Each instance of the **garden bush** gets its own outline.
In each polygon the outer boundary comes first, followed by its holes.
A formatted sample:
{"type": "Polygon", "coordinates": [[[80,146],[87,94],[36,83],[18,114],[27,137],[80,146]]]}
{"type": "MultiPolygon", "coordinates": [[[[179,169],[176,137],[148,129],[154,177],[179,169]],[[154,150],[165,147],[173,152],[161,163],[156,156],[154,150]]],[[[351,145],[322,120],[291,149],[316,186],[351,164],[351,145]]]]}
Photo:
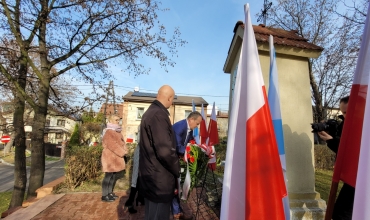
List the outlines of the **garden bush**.
{"type": "Polygon", "coordinates": [[[85,146],[73,146],[67,150],[67,155],[65,159],[65,183],[68,188],[73,189],[80,185],[85,181],[95,180],[102,174],[101,163],[102,147],[100,146],[89,147],[85,146]]]}
{"type": "Polygon", "coordinates": [[[335,153],[331,150],[325,145],[314,145],[314,151],[315,167],[316,169],[320,169],[331,170],[334,168],[335,158],[335,153]]]}

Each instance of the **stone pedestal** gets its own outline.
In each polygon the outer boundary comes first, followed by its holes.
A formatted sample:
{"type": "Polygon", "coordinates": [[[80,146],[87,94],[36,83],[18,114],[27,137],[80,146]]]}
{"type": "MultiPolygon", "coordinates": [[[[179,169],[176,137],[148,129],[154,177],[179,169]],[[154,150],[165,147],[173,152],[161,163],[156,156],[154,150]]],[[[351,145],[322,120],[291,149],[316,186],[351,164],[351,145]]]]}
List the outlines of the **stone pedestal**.
{"type": "Polygon", "coordinates": [[[290,210],[291,220],[302,220],[321,219],[325,219],[326,203],[324,200],[320,199],[320,197],[319,193],[291,193],[289,194],[290,206],[290,210]]]}

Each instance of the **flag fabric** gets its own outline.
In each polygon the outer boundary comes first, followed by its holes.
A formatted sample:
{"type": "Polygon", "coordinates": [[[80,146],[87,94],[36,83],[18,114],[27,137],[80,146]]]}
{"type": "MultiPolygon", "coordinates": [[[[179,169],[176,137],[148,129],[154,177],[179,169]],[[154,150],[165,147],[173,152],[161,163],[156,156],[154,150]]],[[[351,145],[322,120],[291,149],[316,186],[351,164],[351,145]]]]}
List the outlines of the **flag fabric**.
{"type": "MultiPolygon", "coordinates": [[[[191,178],[189,170],[189,163],[188,158],[185,151],[184,161],[185,160],[187,166],[186,167],[186,173],[184,181],[182,191],[181,189],[182,194],[181,199],[186,200],[187,200],[191,184],[191,178]]],[[[179,177],[178,180],[179,181],[178,186],[180,186],[180,184],[181,177],[179,177]]],[[[187,147],[190,147],[190,145],[188,142],[187,147]]],[[[180,188],[182,187],[178,187],[180,188]]]]}
{"type": "Polygon", "coordinates": [[[243,41],[241,49],[235,86],[229,125],[227,149],[223,182],[223,190],[221,210],[221,220],[254,219],[266,220],[275,219],[285,219],[282,199],[286,194],[286,190],[276,142],[264,84],[259,59],[255,37],[250,18],[249,6],[247,3],[244,7],[245,11],[245,23],[243,41]]]}
{"type": "Polygon", "coordinates": [[[215,103],[213,103],[213,106],[211,115],[208,128],[208,137],[209,137],[207,145],[210,146],[212,146],[219,143],[219,138],[218,133],[217,122],[215,106],[215,103]]]}
{"type": "Polygon", "coordinates": [[[342,181],[356,188],[356,180],[360,151],[361,139],[363,132],[363,124],[365,107],[369,80],[370,61],[370,37],[369,16],[366,20],[364,32],[362,38],[361,46],[354,76],[354,79],[350,94],[346,116],[344,123],[335,165],[333,177],[333,181],[336,182],[342,181]]]}
{"type": "Polygon", "coordinates": [[[206,122],[207,118],[204,111],[204,107],[202,103],[201,110],[202,120],[200,124],[200,142],[201,144],[205,144],[207,140],[208,136],[208,130],[207,132],[206,122]]]}
{"type": "MultiPolygon", "coordinates": [[[[194,139],[198,145],[201,144],[200,141],[199,136],[199,132],[198,127],[195,127],[193,130],[193,135],[194,139]]],[[[193,112],[196,111],[194,100],[192,100],[192,110],[193,112]]]]}
{"type": "MultiPolygon", "coordinates": [[[[370,211],[368,207],[370,206],[370,194],[368,190],[370,182],[370,160],[369,162],[370,154],[370,98],[366,95],[370,93],[370,89],[369,85],[370,81],[369,73],[370,69],[369,61],[370,57],[370,25],[369,16],[367,16],[366,20],[364,32],[360,51],[356,71],[356,75],[359,74],[361,75],[361,80],[359,81],[362,85],[362,87],[367,87],[367,90],[363,89],[365,93],[361,93],[362,97],[365,98],[364,116],[363,118],[362,135],[360,145],[359,159],[358,166],[356,183],[356,187],[352,219],[357,219],[370,220],[370,211]]],[[[345,125],[350,120],[347,120],[349,112],[347,110],[345,125]]],[[[352,96],[350,98],[349,105],[352,104],[352,96]]],[[[367,15],[369,15],[370,11],[370,6],[369,6],[367,15]]],[[[356,98],[353,100],[357,100],[356,98]]]]}
{"type": "MultiPolygon", "coordinates": [[[[270,69],[269,80],[268,101],[269,105],[272,119],[273,126],[278,148],[280,159],[281,165],[283,172],[285,183],[285,187],[287,183],[286,174],[286,164],[284,144],[284,138],[282,122],[280,103],[279,87],[278,80],[278,75],[276,61],[276,54],[273,41],[273,37],[271,34],[269,38],[270,56],[270,69]]],[[[284,211],[285,213],[285,219],[288,220],[290,219],[290,208],[288,195],[283,198],[284,211]]]]}
{"type": "Polygon", "coordinates": [[[215,103],[214,101],[208,128],[208,137],[209,137],[207,141],[208,148],[212,148],[210,149],[213,153],[211,154],[213,154],[212,158],[209,160],[208,164],[208,168],[212,169],[210,170],[215,170],[216,168],[216,160],[217,160],[216,156],[216,152],[214,146],[215,145],[219,143],[218,129],[217,124],[216,112],[215,107],[215,103]]]}

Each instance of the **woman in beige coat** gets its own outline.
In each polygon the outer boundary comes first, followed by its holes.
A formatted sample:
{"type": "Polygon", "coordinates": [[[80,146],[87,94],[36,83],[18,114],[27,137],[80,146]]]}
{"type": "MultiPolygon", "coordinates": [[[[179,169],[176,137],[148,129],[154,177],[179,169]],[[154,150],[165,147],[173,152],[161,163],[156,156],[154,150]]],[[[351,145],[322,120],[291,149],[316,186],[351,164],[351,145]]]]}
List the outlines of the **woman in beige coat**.
{"type": "Polygon", "coordinates": [[[116,173],[121,171],[125,169],[125,162],[123,158],[124,155],[127,154],[127,150],[125,144],[122,134],[121,135],[122,128],[119,124],[120,118],[115,115],[110,115],[107,126],[103,131],[102,143],[103,147],[102,155],[101,159],[102,163],[102,169],[104,173],[105,171],[105,176],[102,182],[102,196],[101,200],[105,202],[112,202],[118,197],[113,193],[113,189],[115,181],[116,173]]]}

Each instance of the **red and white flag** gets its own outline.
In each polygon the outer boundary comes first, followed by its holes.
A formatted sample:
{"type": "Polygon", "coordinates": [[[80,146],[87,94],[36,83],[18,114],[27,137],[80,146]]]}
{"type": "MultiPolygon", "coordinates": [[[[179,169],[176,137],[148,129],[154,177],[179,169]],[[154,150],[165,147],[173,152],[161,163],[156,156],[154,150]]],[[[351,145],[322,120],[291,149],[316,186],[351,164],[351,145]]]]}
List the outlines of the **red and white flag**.
{"type": "MultiPolygon", "coordinates": [[[[369,64],[370,56],[370,23],[369,18],[370,8],[369,6],[360,50],[355,75],[354,84],[352,88],[345,123],[343,132],[352,132],[356,131],[361,134],[361,140],[359,144],[359,158],[356,185],[355,198],[352,219],[370,220],[370,193],[368,189],[370,184],[370,124],[370,98],[366,95],[370,93],[370,87],[368,86],[370,82],[370,62],[369,64]],[[349,123],[353,120],[359,124],[362,117],[363,118],[362,125],[362,133],[353,127],[349,127],[349,123]],[[359,103],[357,108],[351,107],[351,105],[356,105],[359,103]],[[364,110],[357,110],[363,106],[364,110]]],[[[339,147],[346,147],[344,154],[355,147],[356,151],[358,149],[353,142],[353,137],[349,136],[346,136],[349,145],[342,145],[339,147]]],[[[343,168],[351,163],[357,165],[356,161],[348,161],[345,155],[345,159],[342,163],[343,168]]],[[[361,126],[358,124],[354,124],[351,126],[361,126]]],[[[352,182],[345,177],[346,181],[352,182]]],[[[353,166],[353,171],[357,167],[353,166]]],[[[352,160],[355,160],[354,155],[352,160]]]]}
{"type": "Polygon", "coordinates": [[[275,137],[265,88],[262,75],[255,37],[250,18],[249,5],[245,5],[245,24],[243,40],[236,80],[229,125],[227,149],[224,178],[223,181],[223,190],[221,212],[221,220],[257,219],[262,220],[280,219],[285,220],[282,198],[286,195],[286,189],[282,172],[277,144],[275,137]]]}
{"type": "Polygon", "coordinates": [[[211,115],[208,128],[208,135],[209,137],[207,141],[208,142],[208,146],[212,152],[212,156],[210,160],[209,161],[208,166],[211,170],[215,170],[216,168],[216,154],[214,146],[215,145],[219,143],[218,129],[217,124],[216,112],[215,107],[215,103],[213,103],[213,106],[211,115]]]}
{"type": "Polygon", "coordinates": [[[215,103],[213,103],[213,106],[211,115],[208,128],[208,135],[209,137],[207,146],[212,146],[219,143],[219,138],[218,133],[217,122],[215,106],[215,103]]]}
{"type": "MultiPolygon", "coordinates": [[[[363,132],[363,127],[365,107],[367,96],[369,79],[370,63],[369,64],[370,56],[370,37],[369,18],[367,18],[358,59],[349,101],[341,137],[334,170],[333,179],[334,182],[339,182],[340,180],[356,188],[356,180],[359,158],[361,143],[361,139],[363,132]]],[[[368,126],[368,124],[364,124],[364,126],[368,126]]]]}
{"type": "Polygon", "coordinates": [[[201,110],[202,120],[200,124],[200,140],[201,144],[206,144],[207,139],[208,137],[208,133],[206,125],[207,118],[205,114],[203,104],[202,105],[201,110]]]}

